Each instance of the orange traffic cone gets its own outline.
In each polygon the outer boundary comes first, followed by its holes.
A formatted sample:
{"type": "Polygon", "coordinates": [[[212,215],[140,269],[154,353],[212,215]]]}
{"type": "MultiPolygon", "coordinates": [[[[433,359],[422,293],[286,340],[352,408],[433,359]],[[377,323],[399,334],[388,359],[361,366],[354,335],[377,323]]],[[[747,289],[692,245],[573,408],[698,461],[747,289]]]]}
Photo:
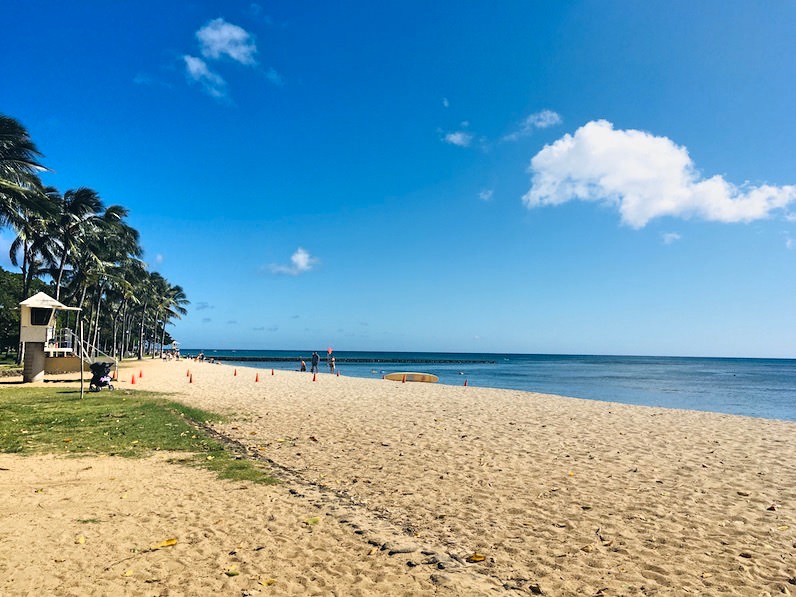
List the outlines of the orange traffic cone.
{"type": "Polygon", "coordinates": [[[193,383],[192,373],[189,377],[189,383],[193,383]]]}
{"type": "Polygon", "coordinates": [[[275,375],[274,370],[272,367],[272,373],[271,373],[273,377],[275,375]]]}
{"type": "Polygon", "coordinates": [[[405,373],[402,377],[402,383],[406,383],[406,376],[405,373]]]}
{"type": "Polygon", "coordinates": [[[314,372],[313,376],[313,380],[311,381],[315,382],[316,380],[316,375],[314,372]]]}
{"type": "Polygon", "coordinates": [[[142,370],[139,370],[139,379],[142,378],[143,375],[142,370]]]}
{"type": "Polygon", "coordinates": [[[131,380],[131,385],[135,385],[136,381],[135,373],[134,375],[133,373],[131,380]]]}
{"type": "Polygon", "coordinates": [[[259,382],[259,373],[257,373],[255,378],[255,382],[259,382]]]}
{"type": "Polygon", "coordinates": [[[190,374],[190,370],[187,370],[186,373],[186,377],[188,377],[192,374],[190,374]]]}
{"type": "Polygon", "coordinates": [[[464,384],[465,387],[469,386],[468,385],[468,381],[469,380],[465,379],[464,384]]]}
{"type": "Polygon", "coordinates": [[[235,368],[234,371],[233,375],[236,376],[237,376],[237,371],[235,368]]]}

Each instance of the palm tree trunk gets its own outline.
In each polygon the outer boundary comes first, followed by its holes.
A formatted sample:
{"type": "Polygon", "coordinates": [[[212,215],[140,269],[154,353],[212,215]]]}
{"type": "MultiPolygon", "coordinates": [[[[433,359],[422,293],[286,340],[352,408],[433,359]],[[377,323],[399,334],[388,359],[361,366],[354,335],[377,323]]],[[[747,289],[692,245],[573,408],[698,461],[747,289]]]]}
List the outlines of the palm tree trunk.
{"type": "Polygon", "coordinates": [[[144,355],[144,332],[146,315],[147,303],[145,302],[142,307],[140,324],[139,333],[138,360],[142,360],[144,355]]]}

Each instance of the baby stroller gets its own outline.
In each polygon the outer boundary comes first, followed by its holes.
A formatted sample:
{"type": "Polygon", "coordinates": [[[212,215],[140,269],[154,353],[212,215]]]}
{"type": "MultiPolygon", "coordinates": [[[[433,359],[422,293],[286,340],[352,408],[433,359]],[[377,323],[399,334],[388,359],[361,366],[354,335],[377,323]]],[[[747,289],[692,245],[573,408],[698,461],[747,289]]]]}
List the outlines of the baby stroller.
{"type": "Polygon", "coordinates": [[[110,371],[113,363],[101,362],[95,362],[90,365],[90,369],[92,373],[92,377],[88,391],[99,392],[103,387],[107,387],[110,391],[115,389],[111,383],[110,371]]]}

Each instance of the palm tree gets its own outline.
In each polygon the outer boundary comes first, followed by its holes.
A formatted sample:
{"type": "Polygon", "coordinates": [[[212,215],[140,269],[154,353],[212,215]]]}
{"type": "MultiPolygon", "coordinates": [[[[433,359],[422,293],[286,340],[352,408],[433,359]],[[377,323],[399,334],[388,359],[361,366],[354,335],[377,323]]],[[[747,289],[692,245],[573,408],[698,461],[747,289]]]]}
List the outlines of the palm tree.
{"type": "Polygon", "coordinates": [[[165,341],[166,330],[165,332],[166,324],[171,323],[171,319],[180,319],[182,315],[187,314],[186,305],[190,304],[184,291],[180,285],[169,285],[166,293],[162,296],[157,308],[160,318],[162,327],[161,332],[160,346],[162,354],[165,341]]]}
{"type": "Polygon", "coordinates": [[[104,207],[98,194],[90,188],[81,187],[75,190],[68,190],[61,197],[54,188],[47,188],[47,193],[55,203],[57,211],[50,222],[49,231],[53,239],[57,244],[57,248],[54,254],[52,273],[55,283],[56,300],[60,300],[64,279],[64,273],[71,257],[75,257],[85,250],[84,239],[100,218],[104,207]]]}
{"type": "Polygon", "coordinates": [[[21,300],[28,298],[31,286],[36,276],[43,272],[44,264],[53,260],[52,250],[53,246],[51,237],[46,233],[47,223],[46,216],[21,210],[23,222],[17,229],[17,235],[9,248],[9,257],[12,265],[20,267],[22,277],[21,300]]]}
{"type": "Polygon", "coordinates": [[[42,191],[40,182],[36,173],[47,169],[37,161],[41,154],[31,140],[27,131],[18,121],[0,114],[0,226],[11,225],[17,228],[24,222],[21,212],[34,213],[48,212],[48,202],[42,191]]]}

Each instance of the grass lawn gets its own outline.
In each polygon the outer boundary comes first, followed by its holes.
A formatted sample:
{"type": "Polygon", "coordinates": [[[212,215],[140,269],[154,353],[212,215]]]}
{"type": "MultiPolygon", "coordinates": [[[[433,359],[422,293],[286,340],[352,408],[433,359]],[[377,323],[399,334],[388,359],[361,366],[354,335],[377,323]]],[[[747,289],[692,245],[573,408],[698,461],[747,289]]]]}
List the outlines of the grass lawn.
{"type": "Polygon", "coordinates": [[[275,479],[267,475],[262,465],[254,461],[240,457],[206,432],[198,423],[223,420],[223,417],[170,401],[160,393],[121,390],[87,393],[81,400],[79,390],[59,388],[15,388],[0,391],[0,452],[22,454],[96,455],[102,454],[126,457],[144,457],[156,451],[171,451],[191,454],[177,462],[210,469],[224,479],[247,480],[257,483],[275,483],[275,479]]]}

